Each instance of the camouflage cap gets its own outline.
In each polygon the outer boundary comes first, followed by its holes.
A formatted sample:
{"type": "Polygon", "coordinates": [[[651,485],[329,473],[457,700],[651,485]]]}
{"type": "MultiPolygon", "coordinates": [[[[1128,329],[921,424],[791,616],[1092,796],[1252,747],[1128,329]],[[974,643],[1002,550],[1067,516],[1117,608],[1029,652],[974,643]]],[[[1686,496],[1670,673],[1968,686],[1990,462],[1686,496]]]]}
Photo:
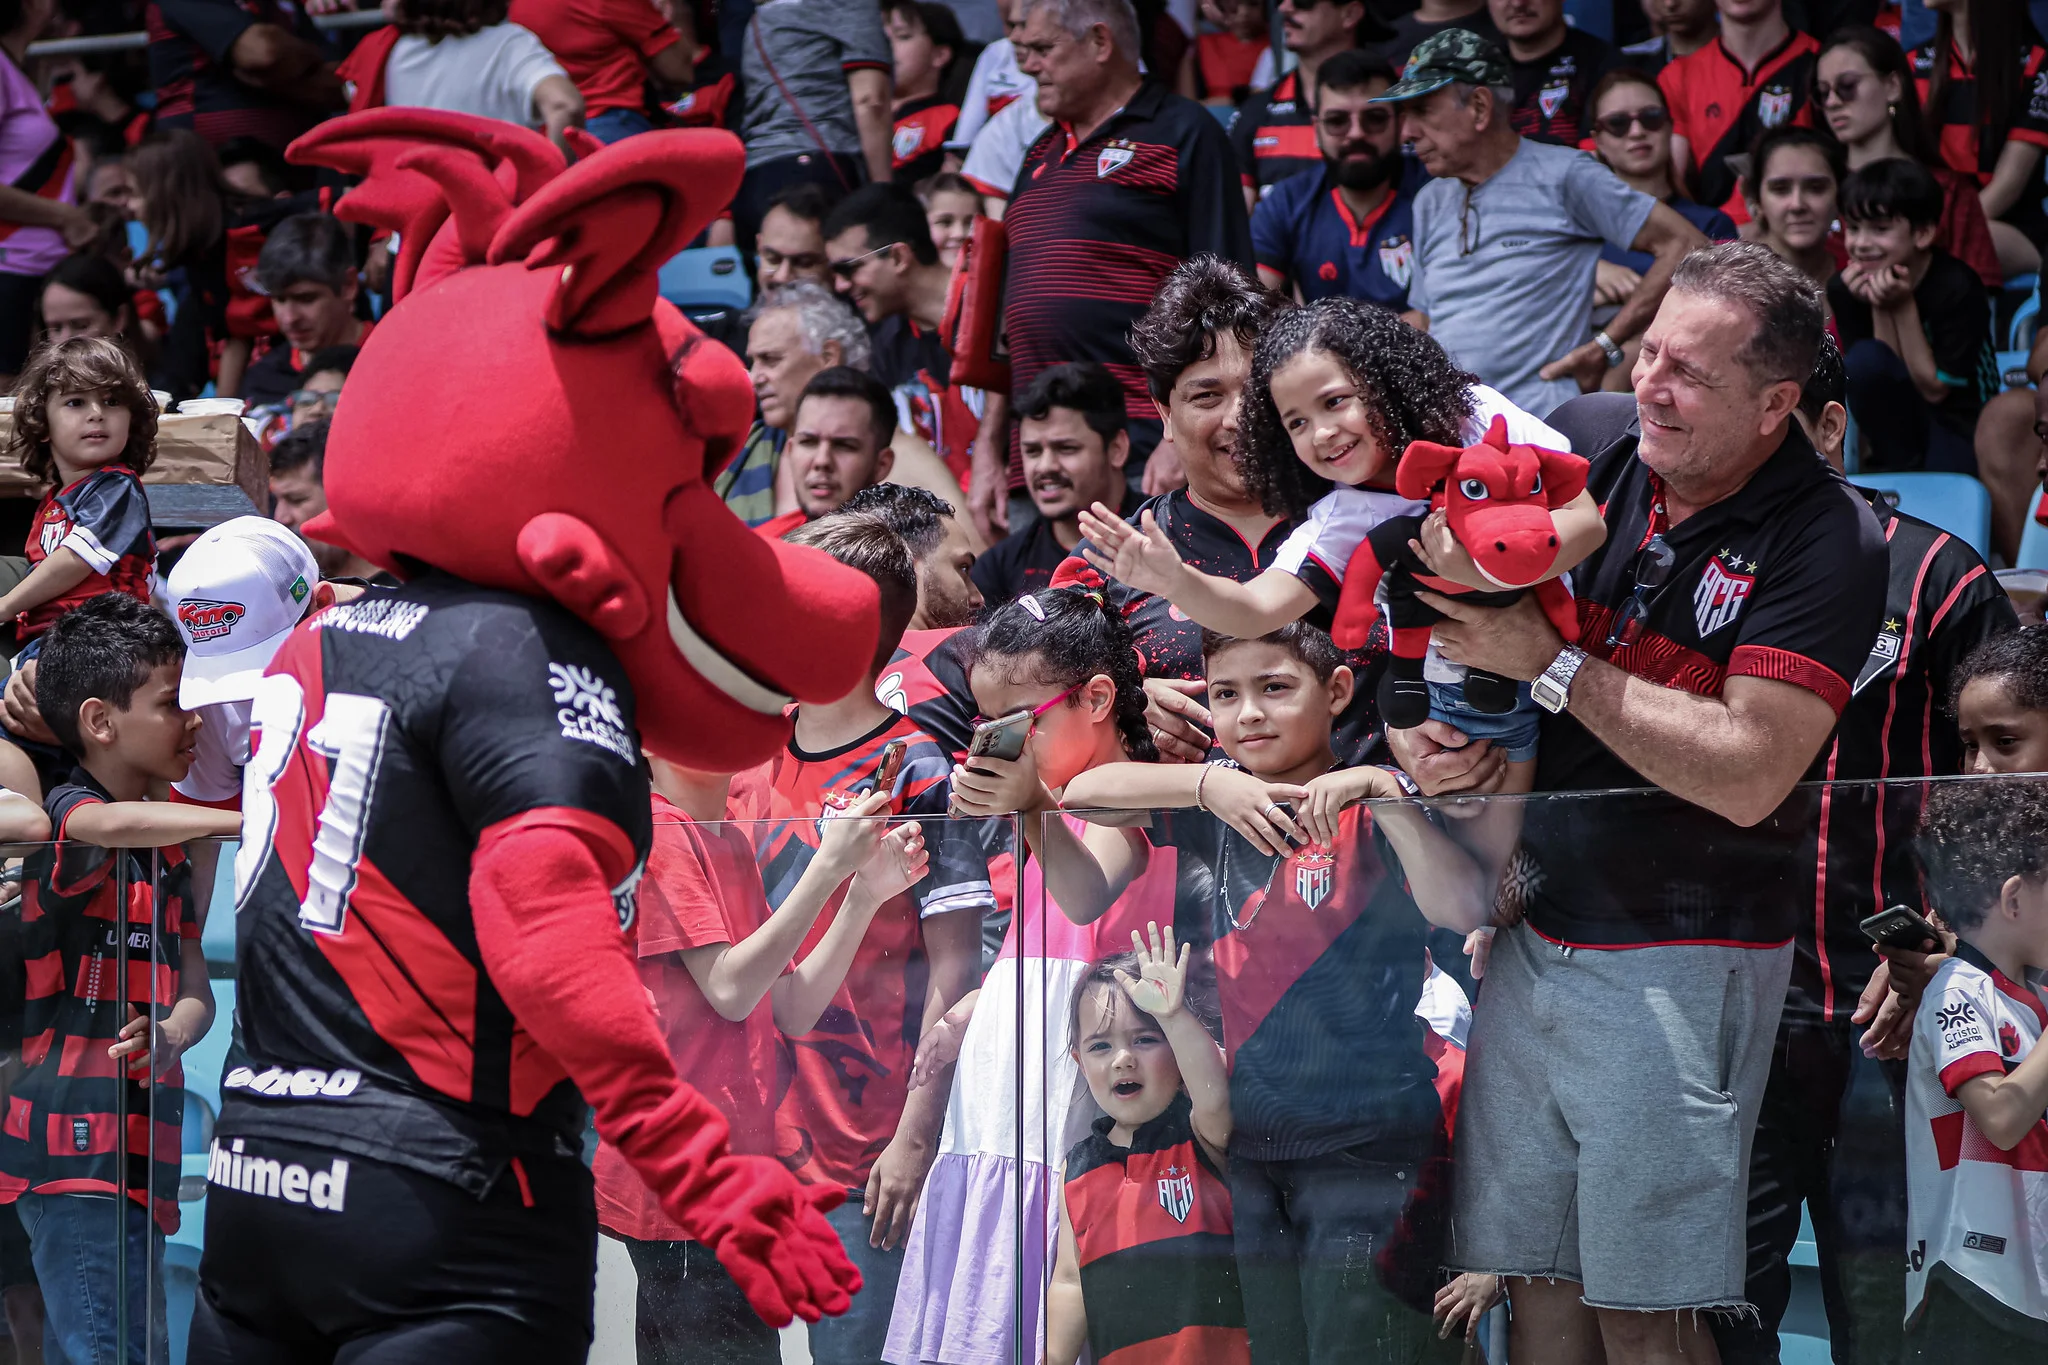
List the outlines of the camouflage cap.
{"type": "Polygon", "coordinates": [[[1511,77],[1505,56],[1496,44],[1469,30],[1451,27],[1417,44],[1406,62],[1399,81],[1371,102],[1380,103],[1399,102],[1423,96],[1456,82],[1493,87],[1510,85],[1511,77]]]}

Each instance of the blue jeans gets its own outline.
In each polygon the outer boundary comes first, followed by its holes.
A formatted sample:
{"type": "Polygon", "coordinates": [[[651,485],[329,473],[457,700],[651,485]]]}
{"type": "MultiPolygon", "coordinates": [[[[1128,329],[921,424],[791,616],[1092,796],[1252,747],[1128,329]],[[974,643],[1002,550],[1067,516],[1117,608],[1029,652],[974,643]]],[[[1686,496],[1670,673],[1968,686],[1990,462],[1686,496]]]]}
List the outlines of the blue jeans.
{"type": "Polygon", "coordinates": [[[1540,713],[1531,697],[1530,684],[1522,683],[1517,688],[1517,706],[1513,711],[1500,714],[1480,712],[1466,702],[1463,685],[1429,682],[1430,718],[1450,725],[1466,735],[1469,741],[1488,740],[1512,762],[1527,762],[1536,756],[1540,713]]]}
{"type": "Polygon", "coordinates": [[[1952,425],[1949,418],[1922,398],[1903,359],[1884,343],[1868,337],[1850,346],[1844,356],[1847,406],[1857,422],[1861,469],[1872,472],[1921,470],[1977,474],[1977,466],[1971,434],[1952,425]]]}
{"type": "Polygon", "coordinates": [[[125,1199],[127,1250],[127,1339],[124,1350],[117,1313],[115,1199],[105,1197],[23,1194],[16,1205],[30,1242],[33,1264],[45,1303],[44,1354],[50,1365],[168,1365],[167,1321],[162,1276],[164,1239],[147,1210],[125,1199]]]}
{"type": "Polygon", "coordinates": [[[584,130],[603,143],[611,144],[630,136],[651,131],[653,126],[642,111],[623,108],[612,108],[601,111],[587,119],[584,130]]]}
{"type": "Polygon", "coordinates": [[[870,1220],[862,1213],[863,1189],[850,1189],[847,1201],[825,1215],[838,1234],[846,1253],[863,1276],[863,1286],[846,1314],[810,1325],[809,1344],[813,1365],[879,1365],[893,1312],[897,1288],[904,1261],[904,1246],[886,1251],[870,1246],[870,1220]]]}

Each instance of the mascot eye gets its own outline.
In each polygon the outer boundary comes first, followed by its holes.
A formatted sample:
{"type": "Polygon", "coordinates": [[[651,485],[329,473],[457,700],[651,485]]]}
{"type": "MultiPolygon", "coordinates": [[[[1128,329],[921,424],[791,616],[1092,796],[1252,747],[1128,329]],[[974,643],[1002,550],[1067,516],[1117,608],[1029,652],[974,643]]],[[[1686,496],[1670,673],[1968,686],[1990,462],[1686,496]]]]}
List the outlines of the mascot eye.
{"type": "Polygon", "coordinates": [[[1467,499],[1473,501],[1486,500],[1490,494],[1484,481],[1476,478],[1470,478],[1462,481],[1459,486],[1461,494],[1467,499]]]}

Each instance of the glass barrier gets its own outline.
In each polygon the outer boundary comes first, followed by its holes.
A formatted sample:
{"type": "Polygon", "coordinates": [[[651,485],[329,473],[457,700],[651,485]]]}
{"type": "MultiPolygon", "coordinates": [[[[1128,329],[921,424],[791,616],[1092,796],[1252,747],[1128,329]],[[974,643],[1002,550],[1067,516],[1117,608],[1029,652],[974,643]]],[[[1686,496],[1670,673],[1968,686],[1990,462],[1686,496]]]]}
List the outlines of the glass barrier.
{"type": "MultiPolygon", "coordinates": [[[[850,1194],[830,1219],[867,1282],[846,1316],[769,1333],[587,1120],[580,1135],[598,1199],[594,1362],[1071,1362],[1171,1339],[1185,1360],[1533,1360],[1549,1276],[1577,1281],[1600,1306],[1757,1306],[1790,1360],[1851,1335],[1894,1360],[1909,1298],[1943,1291],[1935,1263],[1969,1279],[1963,1232],[1908,1223],[1905,1171],[1941,1158],[1916,1132],[1963,1130],[1942,1085],[1916,1090],[1899,1042],[1956,1043],[1947,993],[1934,1018],[1909,1016],[1866,1057],[1856,1002],[1877,962],[1860,925],[1909,943],[1933,910],[1968,928],[1970,898],[2003,858],[2031,876],[2010,812],[2022,792],[2048,808],[2048,778],[1808,786],[1748,830],[1653,791],[1287,806],[1268,813],[1212,782],[1206,809],[1071,813],[1028,822],[922,819],[918,877],[880,848],[885,827],[810,820],[708,823],[663,834],[632,920],[639,971],[681,1072],[725,1110],[737,1144],[850,1194]],[[791,936],[766,972],[694,949],[763,933],[791,936]],[[875,907],[817,868],[821,840],[856,854],[875,907]]],[[[191,850],[195,955],[175,927],[176,861],[101,859],[131,932],[79,937],[160,1021],[211,987],[213,1022],[150,1087],[96,1087],[104,1100],[42,1099],[36,1086],[110,1077],[91,1042],[36,1050],[54,973],[42,887],[73,873],[50,845],[8,849],[0,941],[15,1001],[0,1179],[32,1133],[50,1162],[103,1157],[140,1214],[119,1238],[111,1201],[29,1196],[21,1214],[74,1205],[117,1285],[115,1333],[172,1365],[185,1361],[212,1189],[315,1191],[213,1139],[224,1093],[320,1088],[324,1079],[239,1054],[232,843],[191,850]]],[[[38,1334],[31,1238],[0,1217],[0,1300],[17,1341],[38,1334]]],[[[2011,953],[1960,947],[1931,986],[1917,955],[1897,955],[1908,992],[1968,992],[2011,953]]],[[[1756,1316],[1707,1315],[1701,1330],[1765,1333],[1756,1316]]],[[[1984,1034],[2010,1063],[2016,1044],[1988,1015],[1984,1034]]],[[[70,965],[72,1009],[93,976],[70,965]]]]}

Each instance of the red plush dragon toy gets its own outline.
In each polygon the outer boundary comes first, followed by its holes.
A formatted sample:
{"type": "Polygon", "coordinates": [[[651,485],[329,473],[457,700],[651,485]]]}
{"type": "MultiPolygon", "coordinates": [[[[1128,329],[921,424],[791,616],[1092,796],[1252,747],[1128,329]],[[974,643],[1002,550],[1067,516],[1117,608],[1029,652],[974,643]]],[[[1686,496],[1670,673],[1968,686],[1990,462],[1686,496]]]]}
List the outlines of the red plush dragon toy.
{"type": "MultiPolygon", "coordinates": [[[[1332,626],[1332,640],[1346,650],[1364,647],[1380,611],[1375,596],[1384,595],[1390,636],[1390,660],[1380,683],[1379,702],[1384,722],[1395,728],[1414,728],[1427,720],[1429,700],[1423,669],[1432,627],[1444,617],[1415,596],[1418,588],[1491,606],[1507,606],[1531,583],[1544,612],[1568,642],[1578,639],[1576,611],[1568,589],[1550,574],[1560,545],[1552,513],[1576,499],[1585,487],[1588,464],[1581,456],[1510,442],[1504,417],[1496,415],[1481,442],[1464,449],[1418,440],[1406,448],[1396,468],[1396,491],[1445,512],[1450,531],[1484,575],[1503,590],[1483,593],[1433,575],[1409,547],[1424,519],[1421,514],[1391,518],[1374,528],[1348,564],[1332,626]]],[[[1512,711],[1518,695],[1514,680],[1473,668],[1465,679],[1466,702],[1478,711],[1496,713],[1512,711]]]]}
{"type": "Polygon", "coordinates": [[[241,1024],[250,1061],[224,1084],[193,1360],[331,1359],[338,1344],[374,1338],[388,1360],[580,1362],[589,1345],[596,1222],[580,1148],[585,1111],[694,1240],[713,1250],[760,1315],[773,1324],[845,1311],[861,1282],[824,1215],[841,1193],[802,1187],[772,1158],[732,1155],[718,1110],[678,1079],[626,945],[651,826],[642,748],[691,768],[725,773],[759,762],[787,739],[791,700],[832,701],[857,685],[877,641],[877,590],[816,551],[762,540],[731,515],[705,482],[745,434],[753,405],[742,365],[657,297],[656,273],[735,193],[744,163],[740,142],[721,131],[656,132],[586,152],[572,167],[542,136],[504,123],[414,109],[379,109],[326,123],[294,144],[291,158],[359,176],[339,215],[400,233],[394,307],[364,347],[330,431],[323,475],[330,508],[308,531],[398,573],[405,586],[334,608],[300,627],[279,652],[256,700],[237,881],[241,1024]]]}

